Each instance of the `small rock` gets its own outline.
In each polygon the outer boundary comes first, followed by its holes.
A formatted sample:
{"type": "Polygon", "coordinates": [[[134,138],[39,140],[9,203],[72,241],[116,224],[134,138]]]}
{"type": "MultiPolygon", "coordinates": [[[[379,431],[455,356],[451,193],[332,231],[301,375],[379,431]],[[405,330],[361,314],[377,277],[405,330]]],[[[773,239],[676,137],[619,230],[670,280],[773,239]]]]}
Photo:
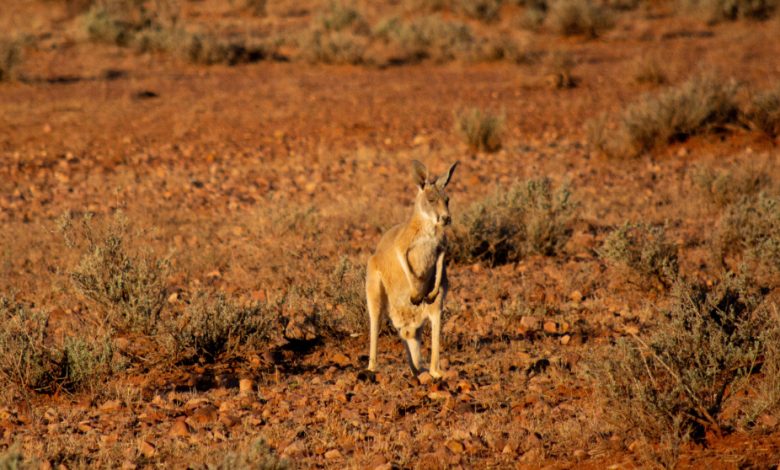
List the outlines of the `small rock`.
{"type": "Polygon", "coordinates": [[[248,378],[244,378],[239,380],[239,393],[242,395],[248,395],[252,393],[254,389],[254,381],[248,378]]]}
{"type": "Polygon", "coordinates": [[[451,395],[448,391],[442,390],[436,390],[431,392],[427,395],[429,399],[434,400],[444,400],[451,397],[451,395]]]}
{"type": "Polygon", "coordinates": [[[464,447],[462,443],[456,440],[450,440],[444,445],[451,451],[456,454],[460,454],[464,451],[464,447]]]}
{"type": "Polygon", "coordinates": [[[562,345],[566,345],[570,342],[571,338],[571,336],[569,335],[565,335],[560,338],[560,342],[562,345]]]}
{"type": "Polygon", "coordinates": [[[305,453],[306,449],[304,443],[301,441],[295,441],[286,447],[282,452],[282,456],[289,457],[296,457],[301,455],[305,453]]]}
{"type": "Polygon", "coordinates": [[[557,332],[557,327],[556,323],[551,321],[548,321],[544,323],[543,328],[545,332],[549,334],[553,334],[557,332]]]}
{"type": "Polygon", "coordinates": [[[150,443],[144,440],[140,440],[138,444],[138,449],[141,454],[148,458],[152,458],[156,453],[156,448],[150,443]]]}
{"type": "Polygon", "coordinates": [[[325,452],[324,457],[328,460],[335,460],[342,459],[343,457],[340,451],[336,449],[332,449],[325,452]]]}
{"type": "Polygon", "coordinates": [[[427,372],[423,372],[417,377],[420,384],[425,385],[430,383],[433,381],[433,377],[427,372]]]}
{"type": "Polygon", "coordinates": [[[527,316],[523,316],[520,320],[520,325],[528,330],[533,331],[538,329],[539,325],[539,319],[534,316],[529,315],[527,316]]]}
{"type": "Polygon", "coordinates": [[[587,454],[583,449],[576,449],[573,453],[573,457],[578,461],[584,460],[586,458],[587,454]]]}
{"type": "Polygon", "coordinates": [[[122,406],[118,400],[109,400],[104,403],[99,407],[99,411],[106,413],[114,412],[120,410],[122,406]]]}
{"type": "Polygon", "coordinates": [[[332,357],[331,359],[337,366],[341,367],[345,367],[350,364],[350,360],[347,356],[340,352],[336,352],[332,357]]]}
{"type": "Polygon", "coordinates": [[[190,435],[190,431],[189,427],[186,422],[182,419],[177,419],[173,424],[170,429],[168,435],[171,437],[186,437],[190,435]]]}
{"type": "Polygon", "coordinates": [[[583,297],[582,293],[580,291],[576,290],[570,294],[570,298],[573,302],[578,303],[582,302],[583,297]]]}

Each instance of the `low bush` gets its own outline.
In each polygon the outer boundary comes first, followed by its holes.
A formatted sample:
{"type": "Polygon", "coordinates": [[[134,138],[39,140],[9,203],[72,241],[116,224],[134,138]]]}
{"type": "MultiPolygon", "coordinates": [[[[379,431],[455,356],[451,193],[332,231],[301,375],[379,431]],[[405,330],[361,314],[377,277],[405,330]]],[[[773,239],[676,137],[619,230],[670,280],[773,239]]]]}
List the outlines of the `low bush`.
{"type": "Polygon", "coordinates": [[[692,136],[718,130],[738,121],[739,109],[736,100],[737,85],[730,81],[721,79],[713,75],[699,75],[676,87],[667,89],[655,94],[649,94],[629,106],[615,118],[604,117],[591,122],[589,129],[591,143],[599,150],[612,157],[636,156],[662,145],[678,141],[683,141],[692,136]]]}
{"type": "Polygon", "coordinates": [[[594,364],[598,386],[606,398],[605,411],[608,420],[629,439],[641,439],[650,444],[643,447],[650,457],[665,464],[673,464],[680,445],[689,439],[701,440],[708,431],[718,434],[725,433],[741,416],[726,416],[723,412],[729,402],[740,399],[740,393],[760,368],[763,357],[770,345],[766,341],[768,329],[776,332],[780,326],[772,321],[769,310],[764,302],[765,292],[753,288],[752,283],[742,275],[728,274],[712,288],[681,283],[673,290],[673,307],[665,313],[656,331],[647,338],[634,337],[620,340],[598,364],[594,364]]]}
{"type": "Polygon", "coordinates": [[[769,137],[774,138],[780,135],[780,86],[776,88],[758,93],[753,97],[746,113],[746,117],[749,123],[754,127],[766,133],[769,137]]]}
{"type": "Polygon", "coordinates": [[[661,226],[652,226],[645,224],[634,224],[626,223],[608,235],[600,252],[600,256],[612,262],[624,265],[635,271],[644,279],[653,279],[659,281],[667,286],[671,286],[677,276],[679,268],[678,263],[677,247],[666,239],[665,228],[661,226]]]}
{"type": "Polygon", "coordinates": [[[168,260],[156,258],[151,252],[135,250],[130,246],[132,242],[127,219],[119,211],[110,222],[98,228],[91,217],[85,217],[75,227],[71,218],[67,216],[61,219],[60,227],[68,246],[81,250],[80,262],[70,273],[70,277],[78,292],[101,308],[108,322],[120,329],[129,329],[149,334],[157,329],[159,316],[166,302],[166,279],[169,268],[168,260]]]}
{"type": "Polygon", "coordinates": [[[6,38],[0,38],[0,82],[12,80],[16,77],[16,68],[21,62],[21,48],[19,42],[17,41],[6,38]]]}
{"type": "Polygon", "coordinates": [[[690,10],[697,11],[706,16],[706,20],[711,23],[715,23],[725,21],[733,21],[745,19],[754,20],[766,20],[774,14],[778,7],[778,0],[684,0],[684,5],[690,10]]]}
{"type": "Polygon", "coordinates": [[[501,148],[502,135],[505,121],[505,116],[483,111],[475,107],[459,111],[455,116],[455,126],[457,131],[468,145],[470,149],[474,151],[495,152],[501,148]]]}
{"type": "Polygon", "coordinates": [[[276,325],[275,315],[264,303],[257,303],[241,306],[228,299],[223,293],[198,292],[186,307],[183,314],[174,320],[171,326],[171,333],[178,354],[188,357],[198,357],[208,362],[212,362],[224,355],[236,354],[244,347],[261,347],[267,344],[276,325]]]}
{"type": "Polygon", "coordinates": [[[223,457],[222,461],[212,468],[218,470],[285,470],[293,467],[287,459],[278,457],[274,452],[262,438],[252,442],[248,449],[242,452],[230,452],[223,457]]]}
{"type": "Polygon", "coordinates": [[[399,63],[413,63],[428,59],[438,63],[446,62],[457,59],[473,59],[478,50],[478,43],[471,30],[467,25],[457,22],[444,20],[437,14],[416,18],[408,22],[403,22],[396,18],[391,18],[380,23],[374,30],[374,36],[397,50],[393,61],[399,63]]]}
{"type": "Polygon", "coordinates": [[[731,170],[725,170],[717,171],[710,168],[701,168],[693,173],[692,180],[707,201],[720,208],[724,208],[732,204],[738,203],[744,199],[755,200],[759,193],[771,186],[772,180],[764,169],[753,167],[738,166],[731,170]]]}
{"type": "Polygon", "coordinates": [[[588,0],[555,0],[550,3],[549,8],[546,14],[545,24],[551,31],[565,36],[578,35],[583,35],[593,38],[598,36],[605,31],[613,27],[614,21],[608,10],[588,0]]]}
{"type": "Polygon", "coordinates": [[[727,207],[725,213],[721,218],[716,232],[714,236],[715,251],[725,265],[725,258],[730,255],[742,255],[743,260],[754,261],[774,271],[780,268],[780,199],[761,191],[755,198],[743,198],[738,202],[727,207]]]}
{"type": "Polygon", "coordinates": [[[518,183],[508,188],[499,188],[491,195],[467,208],[454,225],[449,250],[453,260],[460,263],[486,262],[492,266],[516,261],[530,254],[553,255],[561,250],[571,236],[571,224],[574,218],[576,205],[572,202],[570,189],[566,184],[554,191],[550,179],[543,178],[518,183]]]}
{"type": "Polygon", "coordinates": [[[499,18],[501,6],[503,2],[502,0],[458,0],[457,5],[458,9],[469,16],[484,22],[490,22],[495,21],[499,18]]]}
{"type": "Polygon", "coordinates": [[[20,392],[52,393],[60,390],[77,391],[96,386],[105,377],[113,372],[112,358],[113,350],[108,335],[85,336],[84,332],[78,332],[73,336],[66,338],[62,344],[55,344],[47,335],[48,315],[34,311],[28,306],[6,297],[0,297],[0,323],[4,326],[0,330],[0,377],[3,383],[15,385],[20,392]]]}

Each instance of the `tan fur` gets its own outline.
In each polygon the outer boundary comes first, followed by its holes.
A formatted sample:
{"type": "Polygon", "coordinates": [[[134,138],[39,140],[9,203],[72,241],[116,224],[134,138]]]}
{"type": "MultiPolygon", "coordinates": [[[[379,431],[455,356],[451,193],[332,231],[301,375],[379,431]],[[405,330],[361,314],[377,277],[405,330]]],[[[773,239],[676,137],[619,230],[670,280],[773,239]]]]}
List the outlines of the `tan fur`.
{"type": "Polygon", "coordinates": [[[442,308],[447,289],[445,266],[445,238],[444,229],[451,221],[445,188],[457,163],[452,165],[449,171],[434,181],[429,181],[425,167],[415,160],[413,167],[418,190],[413,214],[406,223],[394,226],[383,235],[374,254],[368,261],[366,289],[370,326],[370,349],[368,370],[376,370],[376,350],[381,313],[386,311],[392,323],[406,343],[407,358],[414,373],[421,371],[420,337],[425,320],[430,320],[432,332],[431,359],[429,373],[436,378],[441,376],[439,365],[439,344],[442,308]]]}

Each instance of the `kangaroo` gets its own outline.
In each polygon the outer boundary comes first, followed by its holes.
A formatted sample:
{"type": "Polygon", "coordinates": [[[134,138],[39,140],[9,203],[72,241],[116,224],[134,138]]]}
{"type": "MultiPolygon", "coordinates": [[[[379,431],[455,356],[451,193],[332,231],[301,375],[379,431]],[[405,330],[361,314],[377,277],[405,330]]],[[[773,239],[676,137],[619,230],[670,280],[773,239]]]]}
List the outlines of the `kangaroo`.
{"type": "Polygon", "coordinates": [[[445,227],[452,222],[448,205],[449,199],[444,191],[458,163],[452,164],[446,173],[435,179],[429,179],[426,167],[416,159],[412,163],[414,180],[418,189],[412,214],[408,221],[390,228],[382,237],[375,252],[368,260],[366,280],[366,291],[370,328],[370,349],[368,370],[375,371],[380,316],[384,310],[401,337],[405,340],[407,360],[414,374],[421,372],[420,342],[423,325],[426,319],[430,321],[432,341],[429,374],[437,378],[442,376],[439,365],[441,318],[443,304],[447,290],[447,281],[445,269],[445,227]]]}

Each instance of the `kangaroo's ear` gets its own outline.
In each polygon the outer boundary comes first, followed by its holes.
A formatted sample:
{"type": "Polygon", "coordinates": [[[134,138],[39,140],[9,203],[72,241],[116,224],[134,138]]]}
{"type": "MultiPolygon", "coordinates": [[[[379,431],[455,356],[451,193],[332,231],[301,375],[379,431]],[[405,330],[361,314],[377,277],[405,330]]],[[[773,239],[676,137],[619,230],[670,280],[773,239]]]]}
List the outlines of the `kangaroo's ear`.
{"type": "Polygon", "coordinates": [[[447,172],[438,178],[436,182],[436,186],[441,190],[445,188],[449,182],[453,173],[459,162],[456,162],[451,165],[447,172]]]}
{"type": "Polygon", "coordinates": [[[418,187],[423,188],[427,181],[428,175],[428,171],[424,164],[416,160],[412,160],[413,171],[413,175],[415,183],[418,187]]]}

